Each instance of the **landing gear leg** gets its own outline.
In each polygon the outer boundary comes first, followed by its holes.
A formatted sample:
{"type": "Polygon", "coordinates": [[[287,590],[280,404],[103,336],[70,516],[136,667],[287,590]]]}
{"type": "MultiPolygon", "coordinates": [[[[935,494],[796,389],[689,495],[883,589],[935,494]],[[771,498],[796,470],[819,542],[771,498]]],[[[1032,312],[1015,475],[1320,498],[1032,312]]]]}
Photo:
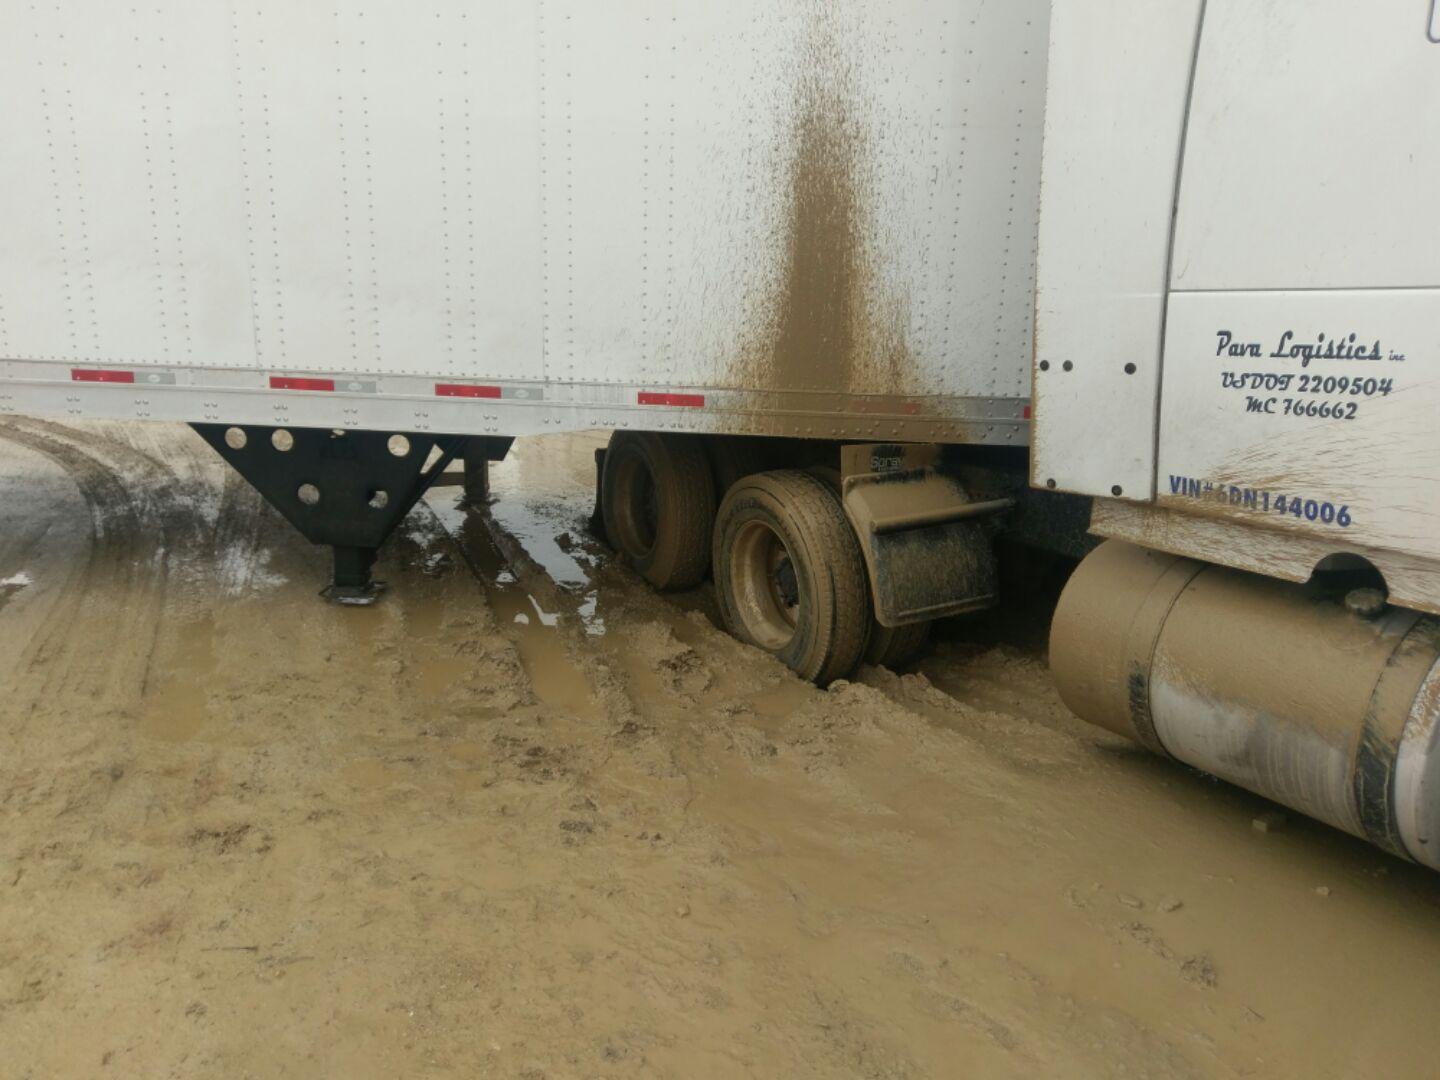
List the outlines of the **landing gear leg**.
{"type": "Polygon", "coordinates": [[[603,487],[604,467],[606,448],[597,448],[594,452],[594,459],[596,472],[595,493],[595,503],[588,524],[589,530],[595,538],[608,545],[609,541],[605,529],[602,491],[603,487]]]}
{"type": "Polygon", "coordinates": [[[378,553],[378,548],[334,545],[332,549],[334,562],[332,584],[321,592],[327,598],[343,604],[364,605],[373,603],[386,583],[372,580],[371,572],[378,553]]]}
{"type": "Polygon", "coordinates": [[[321,595],[344,604],[372,604],[384,586],[370,575],[379,547],[451,460],[466,449],[467,437],[323,429],[193,424],[194,429],[312,543],[330,545],[335,556],[332,582],[321,595]]]}
{"type": "Polygon", "coordinates": [[[470,439],[463,452],[464,502],[470,507],[482,507],[488,504],[490,496],[489,468],[492,452],[485,440],[470,439]]]}

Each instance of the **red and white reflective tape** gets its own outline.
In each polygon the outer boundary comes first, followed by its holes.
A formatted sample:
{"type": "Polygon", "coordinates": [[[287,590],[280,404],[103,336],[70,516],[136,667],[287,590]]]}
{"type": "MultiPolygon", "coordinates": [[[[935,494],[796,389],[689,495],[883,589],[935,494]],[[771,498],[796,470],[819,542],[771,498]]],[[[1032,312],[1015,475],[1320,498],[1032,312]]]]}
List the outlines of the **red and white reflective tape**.
{"type": "Polygon", "coordinates": [[[703,408],[705,404],[705,396],[700,394],[642,391],[637,394],[637,402],[641,405],[653,405],[690,408],[703,408]]]}
{"type": "Polygon", "coordinates": [[[110,369],[93,369],[71,368],[71,381],[80,382],[112,383],[119,384],[132,384],[136,381],[134,371],[110,369]]]}
{"type": "Polygon", "coordinates": [[[512,401],[539,401],[545,399],[545,391],[542,384],[524,384],[498,385],[463,383],[436,383],[434,389],[436,396],[492,400],[501,399],[512,401]]]}
{"type": "Polygon", "coordinates": [[[334,379],[325,378],[278,376],[270,376],[269,383],[271,389],[325,392],[333,392],[336,388],[334,379]]]}
{"type": "Polygon", "coordinates": [[[502,395],[502,388],[498,386],[470,384],[436,383],[434,392],[437,396],[490,399],[500,399],[502,395]]]}

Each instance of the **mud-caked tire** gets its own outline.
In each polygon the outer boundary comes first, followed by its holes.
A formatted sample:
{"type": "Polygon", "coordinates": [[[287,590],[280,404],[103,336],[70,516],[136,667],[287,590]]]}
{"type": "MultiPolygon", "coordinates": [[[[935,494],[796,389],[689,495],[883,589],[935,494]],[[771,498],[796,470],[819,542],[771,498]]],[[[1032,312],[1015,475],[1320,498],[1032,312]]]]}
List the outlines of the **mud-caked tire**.
{"type": "Polygon", "coordinates": [[[745,476],[730,488],[716,516],[712,561],[718,603],[728,630],[741,640],[772,653],[803,678],[825,685],[850,673],[861,658],[868,637],[871,615],[868,587],[859,544],[835,494],[823,481],[800,470],[782,470],[745,476]]]}
{"type": "Polygon", "coordinates": [[[660,590],[691,588],[705,578],[709,563],[709,543],[715,515],[715,493],[709,463],[699,438],[685,435],[619,431],[612,433],[604,458],[600,497],[602,517],[607,541],[636,572],[660,590]]]}
{"type": "Polygon", "coordinates": [[[724,496],[735,483],[746,476],[765,471],[769,468],[771,464],[761,439],[743,436],[704,435],[704,444],[714,479],[717,501],[723,501],[724,496]]]}
{"type": "Polygon", "coordinates": [[[928,641],[932,624],[929,620],[898,627],[886,627],[877,622],[873,622],[864,658],[866,663],[893,669],[900,667],[913,660],[921,653],[928,641]]]}

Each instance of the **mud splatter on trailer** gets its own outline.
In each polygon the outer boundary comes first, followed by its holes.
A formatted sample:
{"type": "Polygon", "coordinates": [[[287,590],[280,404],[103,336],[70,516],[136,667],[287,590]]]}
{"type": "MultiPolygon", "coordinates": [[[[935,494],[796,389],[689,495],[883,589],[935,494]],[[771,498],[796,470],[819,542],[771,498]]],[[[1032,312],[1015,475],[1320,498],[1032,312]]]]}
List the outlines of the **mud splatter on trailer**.
{"type": "Polygon", "coordinates": [[[754,315],[754,327],[731,368],[731,384],[747,388],[873,394],[908,394],[914,370],[908,339],[909,298],[894,293],[883,281],[877,239],[874,117],[867,112],[863,60],[852,52],[861,37],[844,24],[844,14],[830,5],[816,2],[806,10],[796,54],[791,113],[775,179],[784,209],[773,243],[780,269],[775,286],[754,315]]]}

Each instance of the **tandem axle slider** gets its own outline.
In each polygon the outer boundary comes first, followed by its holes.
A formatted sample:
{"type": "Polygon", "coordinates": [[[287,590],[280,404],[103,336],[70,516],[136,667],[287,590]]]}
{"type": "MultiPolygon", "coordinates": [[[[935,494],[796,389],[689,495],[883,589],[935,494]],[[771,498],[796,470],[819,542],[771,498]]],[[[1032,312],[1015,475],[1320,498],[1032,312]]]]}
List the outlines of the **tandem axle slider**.
{"type": "Polygon", "coordinates": [[[373,603],[384,586],[370,574],[380,545],[457,455],[473,458],[478,450],[489,460],[503,459],[512,440],[466,436],[196,423],[191,426],[271,504],[312,543],[332,546],[334,557],[332,582],[321,594],[338,603],[360,605],[373,603]]]}

